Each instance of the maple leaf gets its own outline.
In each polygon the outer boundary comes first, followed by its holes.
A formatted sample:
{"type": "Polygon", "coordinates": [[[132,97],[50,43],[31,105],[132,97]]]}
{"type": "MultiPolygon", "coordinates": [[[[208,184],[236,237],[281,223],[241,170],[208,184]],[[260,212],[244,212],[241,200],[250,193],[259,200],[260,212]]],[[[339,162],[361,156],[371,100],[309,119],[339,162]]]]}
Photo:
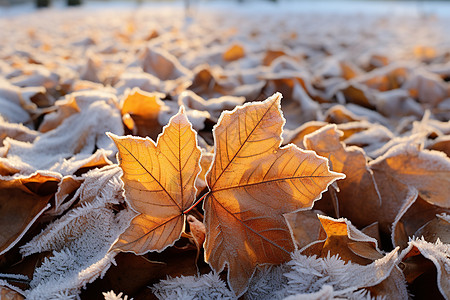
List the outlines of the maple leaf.
{"type": "Polygon", "coordinates": [[[112,248],[141,254],[154,250],[161,251],[178,240],[185,226],[185,211],[189,209],[195,200],[196,190],[194,186],[195,180],[200,170],[199,163],[201,152],[196,143],[196,135],[184,112],[184,108],[181,108],[178,114],[171,118],[168,125],[164,127],[163,132],[159,137],[156,144],[149,138],[144,139],[135,137],[119,137],[112,134],[108,134],[115,142],[119,150],[120,165],[123,171],[122,181],[124,182],[125,195],[128,202],[139,214],[131,222],[130,226],[119,238],[112,248]]]}
{"type": "Polygon", "coordinates": [[[204,204],[206,233],[205,259],[218,273],[228,264],[228,281],[233,292],[239,296],[244,293],[257,265],[266,263],[279,264],[289,259],[289,253],[295,249],[290,230],[283,215],[287,213],[310,208],[332,182],[346,175],[329,171],[327,160],[318,156],[313,151],[304,151],[292,144],[280,149],[282,128],[285,122],[280,110],[281,94],[277,93],[263,102],[247,104],[236,108],[232,111],[223,113],[213,131],[215,143],[215,157],[210,170],[207,175],[207,180],[210,191],[204,204]]]}

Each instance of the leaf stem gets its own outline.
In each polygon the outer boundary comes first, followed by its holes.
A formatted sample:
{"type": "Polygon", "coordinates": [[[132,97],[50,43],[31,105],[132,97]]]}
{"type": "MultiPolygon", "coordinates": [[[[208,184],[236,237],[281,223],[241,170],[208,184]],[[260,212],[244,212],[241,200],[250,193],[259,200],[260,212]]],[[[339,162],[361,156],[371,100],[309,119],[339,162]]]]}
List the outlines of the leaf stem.
{"type": "Polygon", "coordinates": [[[183,214],[187,214],[190,211],[196,206],[198,205],[198,203],[205,199],[207,195],[208,196],[210,192],[209,190],[207,193],[206,193],[199,199],[189,208],[187,210],[183,211],[183,214]]]}

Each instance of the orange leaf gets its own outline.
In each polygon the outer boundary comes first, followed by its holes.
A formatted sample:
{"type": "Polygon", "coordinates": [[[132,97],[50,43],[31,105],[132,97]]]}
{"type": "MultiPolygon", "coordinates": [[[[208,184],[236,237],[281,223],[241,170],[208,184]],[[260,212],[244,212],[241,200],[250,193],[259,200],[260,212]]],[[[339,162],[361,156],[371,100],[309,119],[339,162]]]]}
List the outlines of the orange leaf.
{"type": "Polygon", "coordinates": [[[206,261],[219,273],[228,264],[228,280],[231,288],[238,297],[244,293],[257,265],[262,264],[279,264],[289,259],[289,253],[295,249],[291,232],[287,224],[284,214],[312,207],[314,201],[320,198],[322,192],[334,181],[346,176],[329,171],[327,160],[310,151],[304,151],[293,145],[280,148],[282,128],[285,121],[280,110],[281,94],[277,93],[263,102],[252,103],[237,107],[231,112],[224,112],[213,131],[215,142],[215,155],[213,164],[207,175],[207,180],[210,191],[204,204],[206,233],[205,254],[206,261]]]}
{"type": "Polygon", "coordinates": [[[140,214],[132,220],[130,226],[119,238],[112,248],[141,254],[154,250],[161,251],[178,240],[184,228],[185,222],[184,212],[191,207],[195,199],[196,193],[194,182],[200,170],[199,162],[201,153],[197,145],[196,133],[192,130],[192,126],[187,119],[182,107],[179,113],[172,118],[159,137],[156,145],[152,140],[133,137],[120,137],[109,134],[116,144],[119,150],[120,165],[123,170],[122,180],[125,185],[125,195],[128,203],[140,214]]]}
{"type": "Polygon", "coordinates": [[[244,48],[241,45],[235,44],[226,50],[226,51],[223,55],[223,59],[226,61],[230,62],[231,61],[237,60],[244,57],[245,56],[245,52],[244,48]]]}
{"type": "Polygon", "coordinates": [[[123,102],[121,110],[123,122],[132,131],[134,135],[144,136],[148,136],[151,138],[156,138],[161,131],[162,126],[158,123],[158,116],[164,104],[159,98],[161,94],[157,93],[147,93],[135,87],[128,95],[123,102]]]}
{"type": "Polygon", "coordinates": [[[313,243],[304,249],[304,253],[308,255],[317,255],[320,257],[326,257],[329,255],[339,255],[343,261],[350,261],[362,265],[366,265],[371,263],[375,260],[381,258],[382,254],[378,250],[377,241],[358,230],[346,219],[335,219],[319,215],[318,217],[322,226],[322,230],[319,235],[320,242],[313,243]]]}

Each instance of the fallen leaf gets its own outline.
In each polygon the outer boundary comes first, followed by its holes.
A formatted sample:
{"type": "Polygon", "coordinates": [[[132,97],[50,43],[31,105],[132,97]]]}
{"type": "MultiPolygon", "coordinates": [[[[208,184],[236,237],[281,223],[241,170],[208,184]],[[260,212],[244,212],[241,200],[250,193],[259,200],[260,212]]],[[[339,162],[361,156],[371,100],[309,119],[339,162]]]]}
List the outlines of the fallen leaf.
{"type": "Polygon", "coordinates": [[[56,191],[58,182],[60,181],[60,175],[42,172],[33,174],[29,176],[0,177],[0,186],[2,190],[0,197],[0,205],[1,209],[0,220],[0,224],[2,229],[0,233],[0,255],[8,251],[20,240],[30,227],[46,210],[50,208],[49,201],[56,191]]]}
{"type": "Polygon", "coordinates": [[[198,261],[199,256],[201,248],[202,248],[206,237],[206,232],[205,225],[194,217],[195,216],[189,215],[187,217],[187,221],[189,225],[191,235],[197,249],[197,254],[196,261],[198,261]]]}
{"type": "Polygon", "coordinates": [[[344,261],[348,262],[350,261],[362,265],[367,265],[380,258],[383,256],[378,248],[377,240],[366,235],[354,227],[348,220],[343,218],[339,219],[335,219],[328,217],[319,215],[318,217],[322,226],[322,230],[320,231],[318,240],[303,248],[302,254],[311,255],[316,255],[319,257],[326,257],[331,255],[337,255],[344,261]]]}
{"type": "Polygon", "coordinates": [[[420,228],[415,232],[414,236],[421,237],[428,242],[432,243],[436,243],[438,239],[442,242],[446,244],[450,244],[450,219],[449,215],[444,214],[440,214],[420,228]]]}
{"type": "Polygon", "coordinates": [[[224,53],[223,55],[223,59],[228,62],[237,60],[243,58],[245,55],[245,51],[243,46],[238,44],[234,44],[228,48],[224,53]]]}
{"type": "Polygon", "coordinates": [[[450,159],[443,153],[436,151],[422,150],[419,146],[409,143],[405,143],[393,147],[382,156],[370,162],[369,166],[373,173],[381,198],[381,206],[378,212],[380,225],[381,229],[385,232],[390,232],[390,228],[396,217],[400,208],[409,202],[414,201],[417,194],[424,200],[431,204],[444,208],[450,208],[450,201],[448,196],[450,193],[450,159]]]}
{"type": "Polygon", "coordinates": [[[159,137],[156,145],[152,140],[139,138],[121,137],[109,134],[116,144],[119,150],[120,165],[123,170],[122,180],[125,185],[125,194],[127,201],[139,214],[131,222],[130,226],[120,237],[113,247],[115,249],[142,254],[152,250],[161,251],[174,243],[180,237],[185,225],[185,213],[191,206],[195,200],[196,190],[194,186],[195,180],[200,170],[199,163],[201,152],[196,143],[196,135],[184,112],[182,107],[179,113],[172,118],[159,137]]]}
{"type": "Polygon", "coordinates": [[[244,293],[257,265],[266,263],[277,264],[284,262],[289,258],[289,253],[295,249],[291,234],[283,214],[309,208],[313,205],[314,201],[320,198],[321,194],[333,181],[345,176],[329,171],[327,161],[311,152],[303,151],[292,144],[280,149],[282,128],[284,121],[280,111],[281,94],[277,93],[263,102],[248,104],[236,108],[231,112],[224,112],[214,130],[215,154],[213,165],[207,175],[207,180],[210,191],[204,203],[206,232],[207,236],[205,244],[205,259],[218,273],[228,264],[228,281],[233,292],[238,296],[244,293]]]}
{"type": "Polygon", "coordinates": [[[450,245],[437,241],[434,243],[428,242],[422,239],[414,239],[409,242],[407,248],[403,250],[398,259],[401,260],[404,266],[404,271],[407,278],[412,275],[411,272],[416,273],[413,278],[417,278],[419,274],[429,271],[429,269],[426,264],[422,263],[418,265],[411,262],[411,258],[422,256],[433,263],[436,268],[437,276],[437,285],[440,292],[444,298],[449,299],[450,297],[450,281],[448,280],[450,277],[450,261],[448,255],[450,249],[450,245]]]}
{"type": "Polygon", "coordinates": [[[3,145],[3,140],[7,137],[17,140],[27,142],[32,142],[39,136],[38,132],[30,129],[21,124],[9,123],[4,120],[0,114],[0,146],[3,145]]]}
{"type": "Polygon", "coordinates": [[[142,91],[138,88],[134,88],[126,97],[122,104],[121,113],[125,125],[132,131],[133,135],[138,135],[143,137],[147,136],[153,139],[156,139],[162,128],[158,121],[159,112],[166,106],[160,98],[161,94],[159,93],[150,93],[142,91]]]}
{"type": "MultiPolygon", "coordinates": [[[[448,209],[433,205],[419,197],[415,196],[410,202],[406,202],[401,209],[400,209],[392,226],[392,231],[391,238],[394,246],[399,246],[403,249],[407,247],[409,241],[413,236],[417,237],[421,237],[421,229],[430,231],[431,229],[426,229],[427,224],[432,227],[438,220],[436,216],[440,214],[450,213],[450,209],[448,209]]],[[[442,224],[439,228],[440,232],[444,233],[448,226],[444,220],[437,222],[442,224]]],[[[430,232],[426,237],[426,240],[430,242],[435,242],[436,236],[433,237],[430,232]]],[[[442,237],[442,241],[446,241],[445,234],[442,237]]],[[[437,231],[433,232],[436,235],[437,231]]]]}
{"type": "MultiPolygon", "coordinates": [[[[364,152],[361,148],[354,146],[347,147],[344,143],[339,142],[344,133],[337,129],[336,125],[328,125],[304,137],[304,144],[308,150],[313,150],[318,154],[330,160],[331,169],[336,172],[344,173],[346,178],[338,182],[339,191],[336,195],[338,202],[338,217],[342,216],[352,220],[352,223],[359,227],[364,227],[378,220],[377,212],[381,205],[381,200],[378,193],[372,173],[367,164],[367,159],[364,152]]],[[[318,203],[317,209],[323,210],[329,215],[334,215],[334,205],[325,206],[324,200],[318,203]]],[[[332,197],[329,190],[327,197],[323,197],[328,201],[332,201],[332,197]]]]}
{"type": "Polygon", "coordinates": [[[289,213],[285,215],[287,221],[292,230],[293,236],[297,246],[300,249],[319,239],[319,234],[322,227],[320,222],[317,216],[319,214],[324,214],[318,210],[306,210],[293,213],[289,213]]]}
{"type": "Polygon", "coordinates": [[[62,122],[70,116],[76,113],[80,113],[80,108],[78,106],[75,98],[68,98],[70,99],[61,100],[56,102],[56,112],[45,115],[44,119],[39,127],[39,131],[44,133],[54,129],[59,126],[62,122]]]}
{"type": "Polygon", "coordinates": [[[190,74],[190,71],[183,66],[178,60],[177,58],[168,52],[166,50],[154,47],[148,47],[141,51],[138,55],[138,60],[136,64],[140,65],[144,71],[153,75],[157,77],[162,80],[173,80],[190,74]]]}

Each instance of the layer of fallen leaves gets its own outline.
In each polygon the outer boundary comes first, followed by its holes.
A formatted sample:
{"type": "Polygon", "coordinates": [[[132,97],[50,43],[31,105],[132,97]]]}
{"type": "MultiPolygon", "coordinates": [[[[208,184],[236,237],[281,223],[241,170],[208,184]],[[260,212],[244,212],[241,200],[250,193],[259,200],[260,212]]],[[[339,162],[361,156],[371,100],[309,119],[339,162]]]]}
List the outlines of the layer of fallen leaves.
{"type": "Polygon", "coordinates": [[[174,298],[227,299],[302,299],[367,298],[406,299],[410,296],[450,299],[449,275],[450,261],[450,84],[450,45],[444,20],[417,17],[388,19],[371,16],[335,16],[283,14],[255,16],[210,12],[200,18],[184,19],[179,12],[160,9],[157,13],[144,10],[132,12],[49,11],[0,21],[0,141],[0,298],[11,299],[123,299],[174,298]]]}

